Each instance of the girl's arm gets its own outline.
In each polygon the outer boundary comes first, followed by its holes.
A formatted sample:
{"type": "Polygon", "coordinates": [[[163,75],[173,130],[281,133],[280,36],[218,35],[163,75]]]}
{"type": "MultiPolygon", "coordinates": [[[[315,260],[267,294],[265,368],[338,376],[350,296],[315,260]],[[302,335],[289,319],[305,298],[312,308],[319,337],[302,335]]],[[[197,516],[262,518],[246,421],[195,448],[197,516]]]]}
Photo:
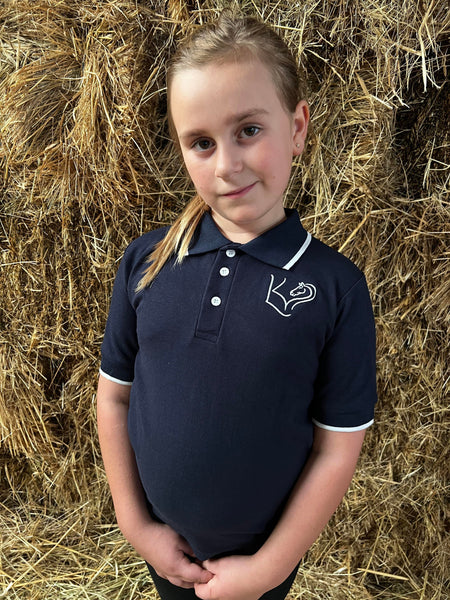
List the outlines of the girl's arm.
{"type": "Polygon", "coordinates": [[[343,497],[350,484],[362,446],[365,430],[353,432],[335,432],[315,427],[313,447],[309,458],[291,494],[279,521],[269,538],[257,553],[252,556],[233,556],[213,561],[205,561],[204,566],[215,575],[207,585],[195,584],[196,595],[206,600],[225,599],[254,600],[286,579],[327,524],[343,497]]]}
{"type": "Polygon", "coordinates": [[[365,434],[365,430],[353,432],[337,432],[315,427],[313,448],[311,454],[277,525],[268,540],[259,551],[261,562],[265,562],[275,585],[284,580],[294,568],[323,530],[338,506],[350,485],[361,449],[365,434]]]}
{"type": "Polygon", "coordinates": [[[151,564],[160,575],[168,579],[173,583],[182,587],[193,587],[194,582],[207,582],[211,577],[210,573],[187,558],[186,554],[193,554],[186,541],[168,526],[158,523],[151,518],[147,508],[145,496],[139,476],[134,454],[128,437],[127,420],[129,403],[130,387],[113,382],[100,375],[97,394],[97,416],[99,440],[106,473],[114,504],[118,524],[123,534],[145,560],[151,564]]]}

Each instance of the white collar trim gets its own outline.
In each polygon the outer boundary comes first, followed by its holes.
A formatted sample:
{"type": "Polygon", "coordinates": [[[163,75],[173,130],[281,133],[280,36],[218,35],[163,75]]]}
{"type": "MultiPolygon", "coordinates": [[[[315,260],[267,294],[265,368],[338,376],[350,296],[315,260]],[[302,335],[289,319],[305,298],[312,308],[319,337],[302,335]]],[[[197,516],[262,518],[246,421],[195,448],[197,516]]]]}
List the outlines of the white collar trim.
{"type": "Polygon", "coordinates": [[[308,231],[307,234],[306,238],[304,242],[296,254],[292,257],[288,263],[282,267],[283,269],[288,270],[298,261],[305,252],[307,249],[311,241],[311,235],[308,231]]]}

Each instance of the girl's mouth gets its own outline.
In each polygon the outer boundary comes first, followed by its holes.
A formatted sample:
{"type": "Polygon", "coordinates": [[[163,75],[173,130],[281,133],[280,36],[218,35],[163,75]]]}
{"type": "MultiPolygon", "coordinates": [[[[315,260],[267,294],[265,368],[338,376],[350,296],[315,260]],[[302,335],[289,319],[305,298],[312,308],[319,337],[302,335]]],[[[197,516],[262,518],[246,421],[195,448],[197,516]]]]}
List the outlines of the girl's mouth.
{"type": "Polygon", "coordinates": [[[256,182],[254,183],[249,185],[242,188],[239,188],[223,195],[224,196],[231,198],[238,198],[243,196],[253,188],[256,184],[256,182]]]}

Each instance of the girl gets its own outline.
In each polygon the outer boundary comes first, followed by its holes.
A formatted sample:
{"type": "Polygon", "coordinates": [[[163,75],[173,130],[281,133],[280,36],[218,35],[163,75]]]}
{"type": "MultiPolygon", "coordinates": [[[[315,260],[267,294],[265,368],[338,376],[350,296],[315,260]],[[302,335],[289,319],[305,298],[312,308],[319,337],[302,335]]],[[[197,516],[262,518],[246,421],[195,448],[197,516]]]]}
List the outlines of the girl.
{"type": "Polygon", "coordinates": [[[284,43],[270,28],[254,19],[223,14],[216,24],[202,28],[180,48],[169,67],[167,77],[170,128],[197,194],[171,228],[148,232],[128,246],[116,278],[103,344],[98,391],[98,426],[102,453],[120,530],[146,561],[161,597],[245,600],[285,598],[296,573],[298,563],[327,523],[349,486],[376,400],[374,322],[365,278],[354,264],[304,231],[296,211],[283,209],[283,198],[290,174],[292,158],[303,152],[309,117],[295,62],[284,43]]]}

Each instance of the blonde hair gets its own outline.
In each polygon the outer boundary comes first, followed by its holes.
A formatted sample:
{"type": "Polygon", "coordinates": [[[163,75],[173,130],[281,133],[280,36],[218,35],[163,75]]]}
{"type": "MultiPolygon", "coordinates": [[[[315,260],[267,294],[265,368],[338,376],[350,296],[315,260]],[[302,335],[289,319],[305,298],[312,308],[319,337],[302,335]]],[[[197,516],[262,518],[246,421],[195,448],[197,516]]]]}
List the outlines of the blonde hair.
{"type": "MultiPolygon", "coordinates": [[[[171,115],[170,104],[171,84],[176,74],[185,69],[202,67],[212,63],[223,63],[231,60],[238,61],[254,58],[261,61],[269,70],[282,105],[290,113],[294,113],[298,102],[305,98],[305,92],[296,62],[284,41],[267,25],[254,18],[240,15],[236,16],[231,11],[225,10],[216,23],[206,25],[197,30],[179,47],[169,63],[167,70],[167,97],[169,132],[178,147],[178,139],[171,115]]],[[[167,234],[154,248],[146,260],[150,264],[146,269],[136,289],[138,293],[153,281],[167,261],[175,254],[177,263],[181,262],[186,254],[194,232],[202,217],[210,209],[197,194],[187,205],[179,217],[174,221],[167,234]]]]}

